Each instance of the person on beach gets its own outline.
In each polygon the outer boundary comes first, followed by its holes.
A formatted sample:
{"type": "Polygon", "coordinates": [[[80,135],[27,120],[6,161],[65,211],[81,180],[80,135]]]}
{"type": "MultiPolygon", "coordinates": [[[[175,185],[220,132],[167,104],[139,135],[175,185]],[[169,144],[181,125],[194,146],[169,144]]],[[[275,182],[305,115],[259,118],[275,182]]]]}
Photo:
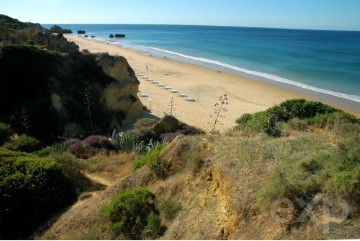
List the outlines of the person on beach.
{"type": "Polygon", "coordinates": [[[148,66],[146,64],[146,69],[148,72],[148,66]]]}

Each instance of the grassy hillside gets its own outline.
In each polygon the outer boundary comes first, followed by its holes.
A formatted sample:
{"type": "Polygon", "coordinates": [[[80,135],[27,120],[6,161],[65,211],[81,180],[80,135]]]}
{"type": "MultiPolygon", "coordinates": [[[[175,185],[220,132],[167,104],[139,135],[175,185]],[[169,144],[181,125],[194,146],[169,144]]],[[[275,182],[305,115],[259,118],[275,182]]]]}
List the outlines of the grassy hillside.
{"type": "Polygon", "coordinates": [[[164,229],[151,238],[178,239],[320,239],[357,238],[360,234],[357,227],[360,223],[359,218],[360,178],[360,150],[357,144],[360,138],[360,123],[356,117],[322,104],[303,100],[291,100],[263,112],[241,117],[237,128],[222,135],[202,135],[177,139],[161,149],[157,149],[147,154],[134,164],[135,172],[113,184],[98,196],[87,199],[81,206],[75,206],[68,212],[63,214],[41,237],[47,239],[111,239],[128,236],[120,230],[111,228],[113,224],[104,211],[122,191],[146,186],[155,197],[155,210],[158,210],[160,221],[155,225],[153,221],[144,224],[147,228],[138,229],[137,237],[146,238],[147,234],[164,229]],[[277,132],[275,136],[267,130],[266,125],[276,127],[277,132]],[[346,208],[346,217],[341,214],[346,208]]]}

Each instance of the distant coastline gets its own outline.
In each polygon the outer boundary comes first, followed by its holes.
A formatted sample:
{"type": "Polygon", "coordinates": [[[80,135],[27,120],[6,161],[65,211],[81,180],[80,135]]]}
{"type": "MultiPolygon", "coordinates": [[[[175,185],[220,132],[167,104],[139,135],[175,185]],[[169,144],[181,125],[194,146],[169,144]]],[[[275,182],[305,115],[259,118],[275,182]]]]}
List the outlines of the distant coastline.
{"type": "Polygon", "coordinates": [[[64,35],[69,41],[73,41],[80,46],[80,50],[87,49],[91,52],[107,52],[113,55],[120,55],[125,57],[135,72],[143,74],[137,78],[140,80],[139,92],[139,97],[143,104],[150,110],[151,114],[160,117],[169,112],[169,104],[173,99],[175,107],[173,115],[181,121],[188,122],[206,131],[209,131],[213,106],[220,96],[228,93],[229,101],[228,111],[221,127],[219,125],[219,130],[224,131],[232,127],[237,119],[244,113],[251,113],[264,110],[287,99],[301,98],[305,98],[309,100],[321,101],[354,114],[360,117],[360,109],[350,104],[335,98],[319,98],[319,94],[300,93],[291,86],[285,86],[264,80],[260,81],[230,73],[220,71],[206,67],[178,61],[172,57],[164,59],[162,55],[152,55],[148,52],[121,47],[120,45],[94,39],[82,37],[75,35],[64,35]],[[179,96],[180,93],[195,99],[195,102],[189,102],[179,96]],[[177,90],[179,94],[174,94],[164,88],[169,87],[177,90]]]}
{"type": "Polygon", "coordinates": [[[112,41],[111,44],[116,44],[126,48],[137,50],[156,56],[165,56],[172,59],[239,75],[245,77],[263,81],[287,88],[325,100],[330,100],[360,110],[360,32],[304,30],[249,28],[202,26],[170,25],[62,25],[73,30],[87,28],[87,34],[96,36],[95,39],[102,41],[109,41],[108,33],[119,32],[126,34],[126,39],[112,41]]]}

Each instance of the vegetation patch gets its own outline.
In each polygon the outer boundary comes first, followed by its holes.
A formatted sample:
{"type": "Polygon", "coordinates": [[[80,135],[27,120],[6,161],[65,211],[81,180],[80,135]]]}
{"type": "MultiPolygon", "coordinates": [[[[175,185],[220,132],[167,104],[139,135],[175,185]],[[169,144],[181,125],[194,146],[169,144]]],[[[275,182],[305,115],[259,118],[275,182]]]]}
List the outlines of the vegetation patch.
{"type": "Polygon", "coordinates": [[[163,233],[160,224],[160,220],[155,205],[155,195],[148,191],[147,188],[137,188],[135,189],[119,191],[113,199],[111,204],[106,208],[105,213],[112,223],[112,229],[120,238],[133,239],[140,239],[145,236],[155,238],[163,233]]]}
{"type": "MultiPolygon", "coordinates": [[[[259,200],[264,201],[265,206],[271,205],[272,202],[279,198],[288,198],[296,204],[296,198],[301,198],[304,200],[310,200],[319,193],[325,194],[331,197],[339,197],[357,206],[360,202],[360,149],[356,143],[360,140],[359,136],[352,136],[352,138],[342,140],[335,146],[329,146],[320,150],[309,150],[306,156],[292,162],[283,163],[276,168],[271,177],[267,185],[262,189],[259,200]]],[[[303,207],[296,207],[299,209],[305,208],[303,207]]]]}
{"type": "Polygon", "coordinates": [[[75,189],[70,180],[60,165],[52,158],[40,158],[36,156],[8,150],[0,147],[0,239],[26,239],[35,228],[57,211],[74,201],[76,197],[75,189]]]}
{"type": "Polygon", "coordinates": [[[141,158],[135,163],[134,170],[135,171],[139,169],[145,165],[148,165],[150,169],[154,171],[156,173],[160,173],[161,171],[160,162],[159,157],[161,152],[166,146],[166,144],[162,144],[155,149],[151,151],[141,158]]]}
{"type": "Polygon", "coordinates": [[[134,125],[134,127],[135,129],[143,127],[148,127],[153,125],[157,123],[157,120],[155,119],[147,118],[144,118],[137,120],[134,125]]]}
{"type": "Polygon", "coordinates": [[[158,208],[163,215],[166,220],[172,220],[176,217],[177,213],[181,210],[181,205],[178,203],[170,199],[162,200],[158,199],[157,204],[158,208]]]}
{"type": "Polygon", "coordinates": [[[291,126],[298,130],[305,129],[307,125],[311,124],[321,128],[327,126],[332,127],[337,123],[360,123],[359,119],[352,115],[319,102],[307,101],[304,99],[296,99],[292,100],[288,100],[278,105],[261,112],[259,112],[252,114],[243,114],[236,122],[237,124],[236,129],[242,130],[245,132],[264,132],[271,136],[281,136],[281,131],[279,128],[279,123],[285,122],[285,123],[290,121],[291,126]]]}
{"type": "Polygon", "coordinates": [[[78,139],[69,139],[66,141],[67,149],[70,153],[74,154],[77,157],[83,159],[87,159],[97,154],[98,153],[105,153],[110,154],[108,153],[117,151],[118,147],[116,142],[104,136],[94,135],[88,137],[82,141],[78,139]]]}
{"type": "Polygon", "coordinates": [[[12,141],[5,144],[4,147],[10,150],[17,151],[27,152],[29,153],[40,150],[42,147],[42,145],[40,141],[32,137],[25,134],[18,136],[17,138],[12,141]]]}

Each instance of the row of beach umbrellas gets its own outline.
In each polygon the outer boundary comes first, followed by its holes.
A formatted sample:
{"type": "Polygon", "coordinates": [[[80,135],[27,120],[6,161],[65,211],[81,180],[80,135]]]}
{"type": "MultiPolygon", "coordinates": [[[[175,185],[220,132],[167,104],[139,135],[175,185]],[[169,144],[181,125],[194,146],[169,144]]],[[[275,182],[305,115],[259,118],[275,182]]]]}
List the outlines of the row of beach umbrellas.
{"type": "MultiPolygon", "coordinates": [[[[182,93],[179,91],[171,87],[154,80],[140,73],[136,72],[135,73],[137,77],[140,77],[152,84],[156,85],[157,87],[162,88],[171,92],[172,93],[176,94],[178,96],[183,98],[187,101],[191,102],[195,102],[196,100],[192,97],[191,97],[186,94],[182,93]]],[[[143,93],[139,96],[144,97],[149,97],[147,94],[143,93]]]]}

